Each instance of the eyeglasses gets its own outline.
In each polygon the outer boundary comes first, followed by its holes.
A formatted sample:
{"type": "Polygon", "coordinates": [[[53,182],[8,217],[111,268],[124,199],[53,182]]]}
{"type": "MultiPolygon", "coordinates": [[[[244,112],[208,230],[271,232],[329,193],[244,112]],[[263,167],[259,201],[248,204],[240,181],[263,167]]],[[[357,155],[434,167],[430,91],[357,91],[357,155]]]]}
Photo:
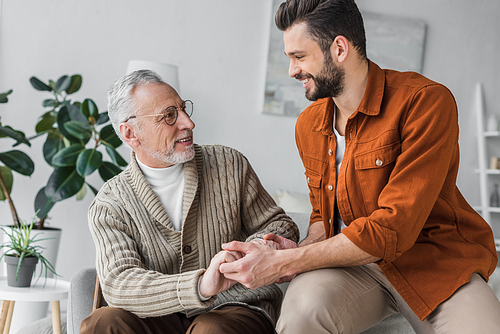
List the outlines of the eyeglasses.
{"type": "MultiPolygon", "coordinates": [[[[160,120],[164,120],[167,125],[172,126],[175,124],[178,117],[178,111],[182,111],[190,118],[193,112],[193,102],[190,100],[185,100],[181,107],[170,106],[163,112],[163,116],[160,120]]],[[[154,115],[141,115],[131,116],[126,119],[123,123],[124,123],[133,118],[144,117],[157,117],[162,114],[156,114],[154,115]]]]}

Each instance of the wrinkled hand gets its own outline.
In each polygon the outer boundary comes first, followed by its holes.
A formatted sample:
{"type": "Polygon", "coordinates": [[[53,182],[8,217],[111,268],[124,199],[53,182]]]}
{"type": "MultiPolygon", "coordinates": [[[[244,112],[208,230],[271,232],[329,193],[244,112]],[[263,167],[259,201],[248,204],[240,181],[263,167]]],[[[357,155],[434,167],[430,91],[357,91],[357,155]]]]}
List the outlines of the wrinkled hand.
{"type": "Polygon", "coordinates": [[[295,242],[289,239],[288,239],[271,233],[267,234],[263,237],[264,240],[269,242],[273,242],[278,245],[279,248],[276,248],[281,250],[284,249],[289,249],[296,248],[299,246],[295,242]]]}
{"type": "Polygon", "coordinates": [[[280,245],[274,241],[272,240],[259,239],[255,239],[250,242],[258,243],[272,248],[276,250],[278,250],[280,249],[280,245]]]}
{"type": "Polygon", "coordinates": [[[228,289],[238,282],[228,279],[221,273],[219,269],[221,264],[235,261],[243,257],[243,254],[238,252],[228,251],[223,250],[214,256],[211,261],[209,266],[206,271],[202,276],[199,286],[199,291],[202,296],[206,298],[210,297],[228,289]]]}
{"type": "Polygon", "coordinates": [[[220,266],[220,272],[229,280],[239,282],[248,288],[255,289],[276,282],[281,279],[277,264],[281,262],[278,258],[278,250],[271,247],[260,242],[252,242],[248,243],[235,241],[222,245],[223,249],[230,251],[239,252],[245,255],[236,261],[229,263],[222,263],[220,266]]]}

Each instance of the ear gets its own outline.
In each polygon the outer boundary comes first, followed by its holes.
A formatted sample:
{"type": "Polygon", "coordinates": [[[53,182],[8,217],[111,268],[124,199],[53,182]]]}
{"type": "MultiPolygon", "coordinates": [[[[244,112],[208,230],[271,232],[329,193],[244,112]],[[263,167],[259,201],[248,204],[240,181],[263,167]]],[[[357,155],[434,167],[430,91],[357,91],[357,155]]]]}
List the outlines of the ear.
{"type": "Polygon", "coordinates": [[[121,123],[119,127],[119,130],[124,141],[130,146],[134,148],[140,146],[140,142],[139,139],[137,135],[137,128],[127,123],[121,123]]]}
{"type": "Polygon", "coordinates": [[[338,35],[333,42],[330,48],[332,59],[335,59],[339,62],[344,62],[347,57],[350,51],[350,46],[349,42],[344,36],[340,35],[338,35]]]}

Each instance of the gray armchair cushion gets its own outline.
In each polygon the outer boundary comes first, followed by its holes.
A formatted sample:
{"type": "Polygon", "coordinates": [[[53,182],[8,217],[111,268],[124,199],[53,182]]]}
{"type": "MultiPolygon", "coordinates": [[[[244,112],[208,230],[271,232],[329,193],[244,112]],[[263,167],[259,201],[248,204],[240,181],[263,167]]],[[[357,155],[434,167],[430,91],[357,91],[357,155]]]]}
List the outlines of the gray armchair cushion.
{"type": "Polygon", "coordinates": [[[96,268],[86,268],[78,271],[71,279],[68,298],[67,317],[67,330],[68,334],[78,334],[81,321],[90,315],[92,308],[96,275],[96,268]]]}

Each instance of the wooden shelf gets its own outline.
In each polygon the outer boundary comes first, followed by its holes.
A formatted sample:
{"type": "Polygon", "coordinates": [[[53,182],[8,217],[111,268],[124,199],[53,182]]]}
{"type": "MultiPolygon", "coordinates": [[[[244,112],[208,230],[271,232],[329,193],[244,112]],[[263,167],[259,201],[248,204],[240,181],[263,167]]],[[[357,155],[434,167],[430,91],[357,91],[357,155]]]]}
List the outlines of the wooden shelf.
{"type": "MultiPolygon", "coordinates": [[[[500,207],[489,207],[486,209],[490,212],[496,213],[500,213],[500,207]]],[[[482,211],[482,208],[478,206],[474,206],[473,208],[477,211],[482,211]]]]}
{"type": "Polygon", "coordinates": [[[475,172],[477,174],[481,174],[479,173],[483,172],[490,175],[500,175],[500,169],[487,169],[483,170],[479,169],[476,169],[475,172]]]}
{"type": "Polygon", "coordinates": [[[500,131],[487,131],[483,133],[484,137],[499,137],[500,135],[500,131]]]}

